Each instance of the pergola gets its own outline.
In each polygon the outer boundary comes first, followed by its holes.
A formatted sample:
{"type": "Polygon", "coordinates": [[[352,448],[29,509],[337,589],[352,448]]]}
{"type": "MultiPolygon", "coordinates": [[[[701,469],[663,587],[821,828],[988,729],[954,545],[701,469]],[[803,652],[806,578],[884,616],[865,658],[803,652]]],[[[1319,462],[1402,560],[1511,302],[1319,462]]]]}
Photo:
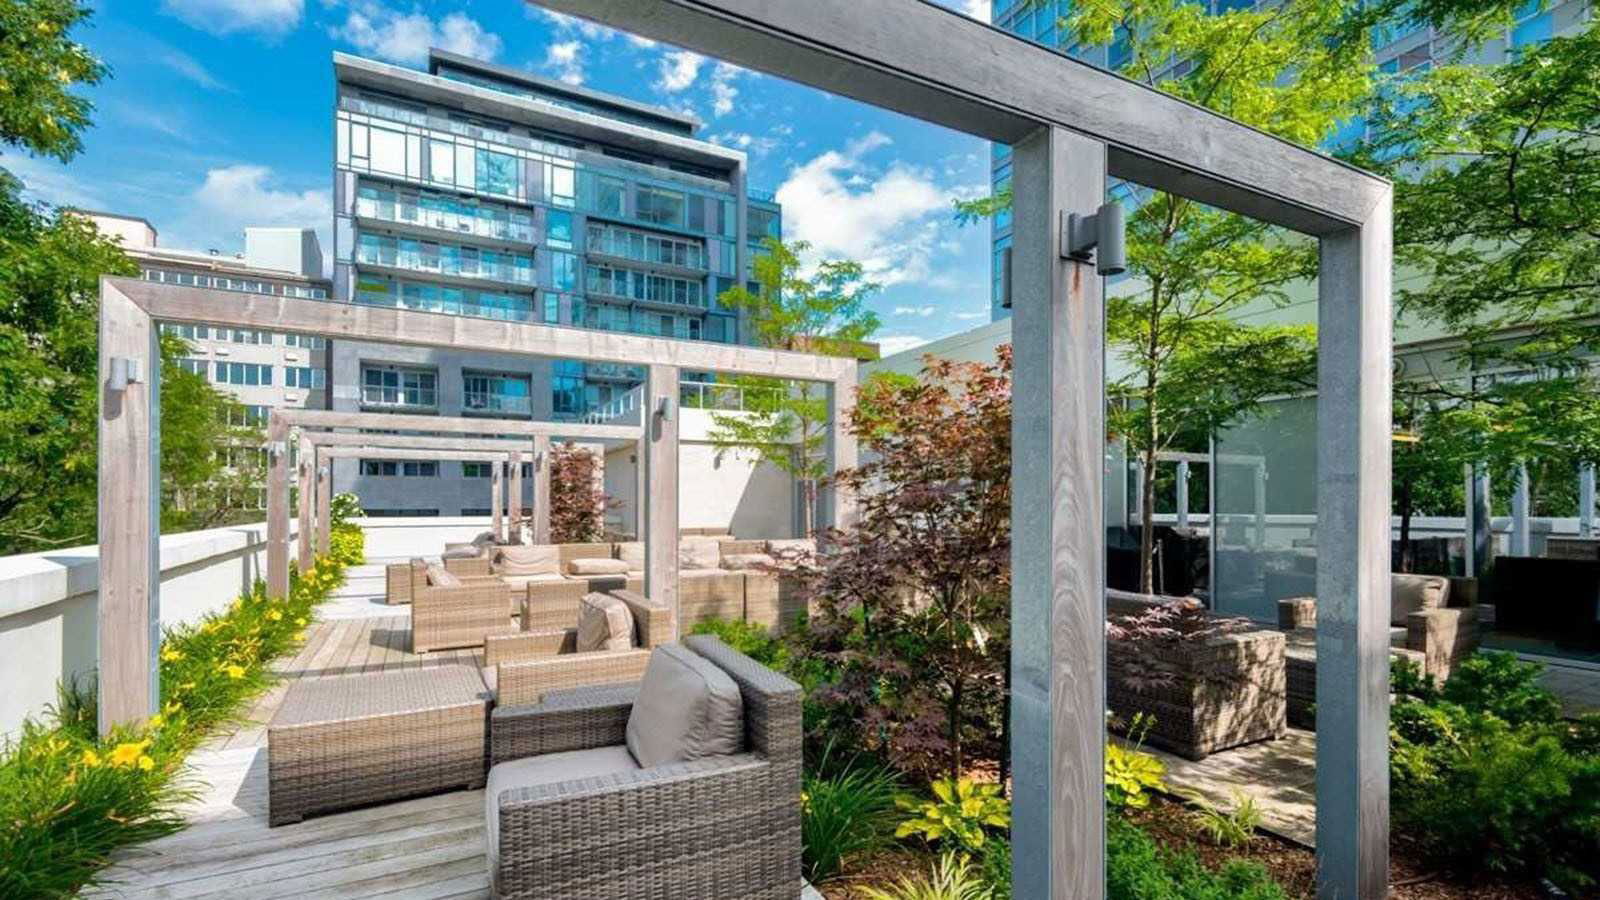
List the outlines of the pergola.
{"type": "Polygon", "coordinates": [[[316,553],[326,553],[330,541],[332,470],[323,461],[346,458],[491,461],[491,528],[497,539],[520,540],[522,460],[525,453],[534,464],[533,542],[549,543],[550,445],[557,437],[642,443],[645,429],[639,424],[602,424],[293,409],[282,409],[269,412],[267,503],[268,537],[267,591],[277,596],[287,590],[289,561],[288,443],[292,429],[298,429],[298,487],[301,498],[298,522],[298,561],[302,571],[309,566],[314,544],[316,553]],[[445,436],[372,433],[397,429],[438,432],[445,436]],[[317,431],[316,427],[369,429],[368,433],[317,431]],[[520,436],[516,438],[480,437],[487,434],[520,436]],[[373,448],[366,452],[346,452],[351,448],[373,448]],[[502,510],[509,510],[509,523],[503,521],[502,510]]]}
{"type": "MultiPolygon", "coordinates": [[[[1068,216],[1092,214],[1105,202],[1108,177],[1122,178],[1299,231],[1320,240],[1318,414],[1317,847],[1322,898],[1383,897],[1388,871],[1388,677],[1392,187],[1387,181],[923,0],[542,0],[550,8],[1012,146],[1014,198],[1013,651],[1014,891],[1019,897],[1088,900],[1104,897],[1104,319],[1102,279],[1067,240],[1068,216]]],[[[102,282],[101,374],[107,390],[100,424],[101,714],[104,722],[136,719],[151,711],[154,692],[158,389],[128,377],[156,371],[155,320],[299,331],[344,338],[648,365],[646,591],[676,607],[677,381],[680,367],[818,381],[832,385],[834,465],[854,464],[856,444],[841,427],[856,377],[855,361],[704,343],[107,279],[102,282]]],[[[848,523],[851,501],[836,495],[825,522],[848,523]]]]}

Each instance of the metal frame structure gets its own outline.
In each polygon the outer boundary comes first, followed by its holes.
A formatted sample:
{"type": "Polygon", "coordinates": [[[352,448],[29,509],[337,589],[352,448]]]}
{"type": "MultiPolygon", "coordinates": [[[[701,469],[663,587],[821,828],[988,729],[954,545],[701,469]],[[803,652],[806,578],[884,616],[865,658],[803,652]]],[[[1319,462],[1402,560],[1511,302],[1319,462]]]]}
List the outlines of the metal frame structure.
{"type": "MultiPolygon", "coordinates": [[[[1107,177],[1121,178],[1299,231],[1320,240],[1318,412],[1318,823],[1319,896],[1351,900],[1385,894],[1389,856],[1387,767],[1392,187],[1387,181],[923,0],[540,0],[547,7],[1014,147],[1013,656],[1014,892],[1031,900],[1095,900],[1104,896],[1104,287],[1091,264],[1061,256],[1061,227],[1067,213],[1090,214],[1105,201],[1107,177]]],[[[829,382],[835,409],[831,446],[836,464],[853,465],[856,446],[839,424],[855,380],[855,361],[547,326],[200,290],[107,278],[102,284],[101,551],[102,717],[111,722],[147,714],[154,693],[158,385],[116,389],[122,359],[149,366],[156,358],[153,319],[306,332],[330,336],[647,365],[647,590],[676,606],[676,403],[678,369],[737,372],[829,382]]],[[[848,522],[851,499],[840,495],[830,504],[831,522],[848,522]]]]}
{"type": "Polygon", "coordinates": [[[1318,609],[1318,891],[1324,898],[1383,896],[1387,877],[1387,637],[1389,548],[1392,187],[1387,181],[923,0],[538,0],[543,6],[1014,147],[1013,651],[1014,891],[1021,897],[1090,900],[1104,896],[1103,741],[1104,737],[1103,284],[1091,266],[1060,254],[1063,214],[1090,215],[1104,202],[1107,177],[1125,179],[1296,230],[1320,239],[1318,433],[1318,609]]]}

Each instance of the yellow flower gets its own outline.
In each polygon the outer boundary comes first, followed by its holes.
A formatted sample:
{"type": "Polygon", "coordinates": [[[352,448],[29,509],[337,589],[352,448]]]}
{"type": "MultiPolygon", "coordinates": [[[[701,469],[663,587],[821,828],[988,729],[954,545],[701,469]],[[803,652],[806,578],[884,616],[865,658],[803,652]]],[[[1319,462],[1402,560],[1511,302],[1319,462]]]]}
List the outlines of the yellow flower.
{"type": "Polygon", "coordinates": [[[117,767],[130,766],[136,764],[150,743],[149,739],[138,742],[126,742],[118,745],[110,755],[109,760],[112,765],[117,767]]]}
{"type": "Polygon", "coordinates": [[[182,652],[175,649],[164,649],[161,654],[162,661],[174,662],[182,660],[185,656],[182,652]]]}
{"type": "Polygon", "coordinates": [[[165,719],[161,713],[157,713],[150,718],[148,722],[148,727],[157,729],[163,726],[165,719]]]}
{"type": "Polygon", "coordinates": [[[268,618],[272,621],[279,621],[282,619],[282,615],[281,611],[275,609],[268,613],[268,618]]]}
{"type": "Polygon", "coordinates": [[[141,755],[138,760],[137,766],[143,771],[151,771],[154,767],[154,761],[149,755],[141,755]]]}
{"type": "Polygon", "coordinates": [[[246,671],[242,666],[235,664],[225,666],[224,670],[231,679],[242,679],[246,671]]]}
{"type": "Polygon", "coordinates": [[[306,632],[302,630],[294,634],[293,640],[297,641],[303,641],[306,636],[306,632]]]}
{"type": "Polygon", "coordinates": [[[91,768],[100,766],[102,761],[98,754],[92,749],[84,749],[81,759],[82,764],[91,768]]]}
{"type": "Polygon", "coordinates": [[[304,617],[299,617],[294,620],[296,625],[302,628],[307,624],[307,619],[304,617]]]}

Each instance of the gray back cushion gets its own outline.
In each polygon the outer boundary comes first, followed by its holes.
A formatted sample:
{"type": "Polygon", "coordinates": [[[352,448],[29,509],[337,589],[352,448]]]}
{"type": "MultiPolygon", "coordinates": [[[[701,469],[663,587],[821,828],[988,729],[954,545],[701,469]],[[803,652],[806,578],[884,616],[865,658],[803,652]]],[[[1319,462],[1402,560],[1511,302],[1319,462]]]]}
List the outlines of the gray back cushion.
{"type": "Polygon", "coordinates": [[[626,745],[641,767],[736,754],[743,750],[743,700],[738,685],[718,666],[679,644],[667,644],[653,650],[626,727],[626,745]]]}
{"type": "Polygon", "coordinates": [[[1391,626],[1406,626],[1408,614],[1446,607],[1448,598],[1449,581],[1441,576],[1393,573],[1391,577],[1391,626]]]}

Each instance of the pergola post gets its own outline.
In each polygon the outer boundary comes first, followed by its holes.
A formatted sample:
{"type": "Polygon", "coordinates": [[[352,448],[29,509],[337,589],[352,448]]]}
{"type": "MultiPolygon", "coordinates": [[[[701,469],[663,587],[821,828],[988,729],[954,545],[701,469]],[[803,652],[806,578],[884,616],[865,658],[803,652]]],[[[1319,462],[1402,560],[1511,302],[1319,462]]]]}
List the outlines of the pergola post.
{"type": "Polygon", "coordinates": [[[1190,464],[1188,460],[1180,460],[1176,465],[1176,525],[1180,528],[1186,528],[1189,524],[1189,488],[1190,464]]]}
{"type": "Polygon", "coordinates": [[[1388,871],[1389,780],[1388,767],[1391,451],[1391,196],[1386,190],[1363,225],[1320,239],[1317,439],[1317,658],[1316,837],[1319,899],[1344,900],[1386,896],[1388,871]]]}
{"type": "Polygon", "coordinates": [[[1519,463],[1514,472],[1515,481],[1512,498],[1512,521],[1511,554],[1518,556],[1531,556],[1531,485],[1526,463],[1519,463]]]}
{"type": "Polygon", "coordinates": [[[681,626],[678,593],[679,534],[678,481],[680,408],[679,403],[679,371],[674,365],[652,364],[649,368],[642,413],[647,443],[646,476],[647,497],[646,506],[647,528],[643,537],[645,552],[645,592],[649,598],[673,611],[674,641],[681,626]]]}
{"type": "Polygon", "coordinates": [[[1595,533],[1596,491],[1596,480],[1594,463],[1581,463],[1579,469],[1579,483],[1578,498],[1579,504],[1578,519],[1579,535],[1583,537],[1592,537],[1595,533]]]}
{"type": "Polygon", "coordinates": [[[500,461],[491,462],[492,469],[491,488],[491,530],[497,543],[503,543],[505,539],[505,533],[503,529],[502,510],[504,503],[504,464],[500,461]]]}
{"type": "Polygon", "coordinates": [[[535,436],[534,441],[534,485],[532,542],[537,545],[546,545],[552,543],[551,524],[551,490],[552,456],[551,441],[548,436],[535,436]]]}
{"type": "Polygon", "coordinates": [[[334,463],[319,449],[316,492],[316,554],[327,555],[331,548],[331,499],[333,492],[334,463]]]}
{"type": "Polygon", "coordinates": [[[518,544],[522,543],[522,455],[520,451],[514,451],[509,455],[510,478],[508,527],[510,543],[518,544]]]}
{"type": "Polygon", "coordinates": [[[316,502],[316,481],[314,475],[314,463],[315,451],[308,436],[301,431],[297,448],[298,507],[297,532],[297,557],[299,570],[303,573],[311,568],[313,557],[312,545],[313,509],[316,502]]]}
{"type": "Polygon", "coordinates": [[[646,463],[648,452],[648,437],[643,437],[636,443],[635,458],[634,530],[635,539],[641,541],[645,540],[648,528],[646,506],[647,508],[648,478],[646,463]]]}
{"type": "Polygon", "coordinates": [[[287,597],[289,586],[289,533],[288,444],[289,430],[288,423],[275,411],[269,411],[267,438],[267,575],[266,579],[268,596],[278,598],[287,597]]]}
{"type": "Polygon", "coordinates": [[[148,314],[114,287],[102,284],[100,310],[98,378],[100,387],[97,488],[99,572],[97,610],[98,684],[98,727],[102,736],[118,725],[137,724],[155,711],[159,704],[159,470],[160,370],[159,335],[148,314]]]}
{"type": "Polygon", "coordinates": [[[1014,357],[1012,479],[1019,487],[1012,499],[1012,725],[1014,894],[1040,900],[1098,900],[1104,896],[1105,529],[1103,524],[1104,408],[1104,332],[1103,283],[1093,265],[1061,258],[1061,214],[1094,212],[1106,198],[1106,145],[1062,129],[1047,126],[1014,145],[1013,342],[1014,357]]]}
{"type": "MultiPolygon", "coordinates": [[[[830,474],[855,467],[858,463],[858,440],[849,428],[856,401],[856,380],[855,367],[851,366],[848,375],[825,385],[829,414],[829,422],[826,438],[827,470],[830,474]]],[[[856,498],[836,485],[828,483],[819,492],[820,509],[816,520],[820,525],[843,529],[854,523],[856,515],[856,498]]]]}

